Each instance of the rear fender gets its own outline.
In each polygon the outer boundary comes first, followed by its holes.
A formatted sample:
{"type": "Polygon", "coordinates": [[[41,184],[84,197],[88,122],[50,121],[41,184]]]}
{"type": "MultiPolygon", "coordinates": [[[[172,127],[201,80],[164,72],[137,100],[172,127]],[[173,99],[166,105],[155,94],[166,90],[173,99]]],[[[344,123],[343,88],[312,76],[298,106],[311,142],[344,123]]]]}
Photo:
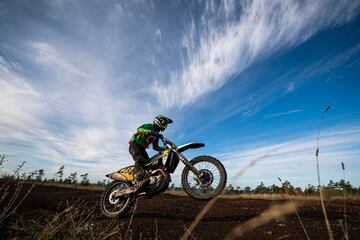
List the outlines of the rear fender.
{"type": "Polygon", "coordinates": [[[129,182],[129,180],[124,176],[120,173],[116,172],[112,172],[114,173],[107,174],[106,177],[107,177],[114,180],[118,181],[122,181],[129,182]]]}
{"type": "Polygon", "coordinates": [[[114,180],[121,181],[131,182],[134,178],[133,174],[134,168],[134,166],[130,166],[121,169],[116,172],[111,173],[106,175],[108,177],[114,180]]]}

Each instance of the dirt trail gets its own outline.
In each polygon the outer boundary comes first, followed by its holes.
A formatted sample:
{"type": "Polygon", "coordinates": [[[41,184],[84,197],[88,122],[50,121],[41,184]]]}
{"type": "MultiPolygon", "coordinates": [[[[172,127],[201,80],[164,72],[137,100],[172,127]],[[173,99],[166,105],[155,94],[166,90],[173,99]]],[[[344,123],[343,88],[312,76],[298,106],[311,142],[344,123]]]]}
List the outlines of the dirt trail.
{"type": "MultiPolygon", "coordinates": [[[[139,199],[131,228],[132,239],[146,239],[179,239],[183,234],[185,230],[204,206],[206,202],[194,200],[188,197],[184,197],[162,194],[151,199],[139,199]]],[[[219,199],[196,228],[193,234],[193,239],[222,239],[235,226],[247,220],[260,214],[271,205],[282,201],[247,199],[219,199]]],[[[102,192],[87,190],[61,188],[50,186],[36,186],[25,203],[19,209],[17,214],[27,219],[33,218],[44,223],[49,220],[56,211],[63,209],[66,201],[73,202],[78,198],[92,204],[97,204],[102,192]]],[[[295,215],[291,215],[284,219],[274,221],[266,225],[256,229],[246,235],[241,239],[306,239],[303,231],[295,215]]],[[[311,239],[327,239],[327,234],[319,201],[303,201],[299,213],[311,239]]],[[[343,235],[339,221],[343,219],[342,202],[332,201],[326,204],[335,239],[342,239],[343,235]]],[[[360,202],[349,202],[347,207],[348,213],[348,225],[350,232],[350,239],[356,239],[360,234],[360,202]]],[[[120,220],[126,227],[131,216],[127,216],[120,220]]],[[[108,217],[101,217],[100,221],[109,221],[108,217]]]]}

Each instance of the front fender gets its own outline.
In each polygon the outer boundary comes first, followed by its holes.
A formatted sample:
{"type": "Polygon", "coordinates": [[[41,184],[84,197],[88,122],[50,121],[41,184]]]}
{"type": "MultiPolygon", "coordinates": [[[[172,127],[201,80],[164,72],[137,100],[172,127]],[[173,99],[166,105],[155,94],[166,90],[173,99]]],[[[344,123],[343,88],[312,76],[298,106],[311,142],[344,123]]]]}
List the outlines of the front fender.
{"type": "Polygon", "coordinates": [[[190,143],[179,146],[177,150],[179,153],[182,152],[183,152],[189,149],[194,149],[203,147],[206,145],[203,143],[192,142],[194,143],[190,143]]]}

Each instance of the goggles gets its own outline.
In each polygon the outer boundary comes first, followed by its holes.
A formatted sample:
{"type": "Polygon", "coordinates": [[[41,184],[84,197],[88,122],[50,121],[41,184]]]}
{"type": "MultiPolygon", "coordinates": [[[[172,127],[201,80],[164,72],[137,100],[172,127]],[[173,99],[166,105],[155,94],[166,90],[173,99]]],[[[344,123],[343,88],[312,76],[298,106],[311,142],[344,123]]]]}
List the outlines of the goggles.
{"type": "Polygon", "coordinates": [[[161,125],[165,128],[167,128],[168,124],[169,123],[165,120],[161,120],[161,125]]]}

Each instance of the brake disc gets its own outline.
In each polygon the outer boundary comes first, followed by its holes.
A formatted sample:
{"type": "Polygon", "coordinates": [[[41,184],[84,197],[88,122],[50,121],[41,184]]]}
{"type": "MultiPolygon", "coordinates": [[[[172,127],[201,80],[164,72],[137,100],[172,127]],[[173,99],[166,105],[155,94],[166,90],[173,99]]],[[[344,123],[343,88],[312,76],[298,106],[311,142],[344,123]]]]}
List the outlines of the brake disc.
{"type": "Polygon", "coordinates": [[[212,172],[206,169],[199,170],[200,176],[199,178],[195,176],[194,179],[196,181],[196,185],[198,185],[202,187],[207,187],[211,185],[213,181],[213,176],[212,172]]]}
{"type": "Polygon", "coordinates": [[[198,182],[201,187],[207,187],[211,185],[213,181],[213,176],[212,172],[206,169],[203,169],[198,172],[200,172],[200,176],[198,182]]]}
{"type": "Polygon", "coordinates": [[[109,201],[111,204],[115,204],[119,202],[119,198],[114,196],[118,191],[119,193],[119,190],[116,190],[112,192],[111,193],[109,196],[109,201]]]}

